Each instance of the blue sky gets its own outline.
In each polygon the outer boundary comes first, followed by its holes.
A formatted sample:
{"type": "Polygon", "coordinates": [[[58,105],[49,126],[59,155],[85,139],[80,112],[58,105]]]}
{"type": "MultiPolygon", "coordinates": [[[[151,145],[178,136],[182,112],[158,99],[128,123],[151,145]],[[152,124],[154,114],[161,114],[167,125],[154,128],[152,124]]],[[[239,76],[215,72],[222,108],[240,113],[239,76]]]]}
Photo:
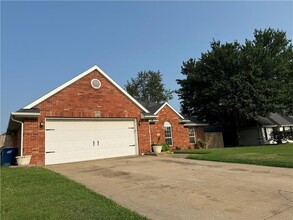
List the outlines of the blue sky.
{"type": "MultiPolygon", "coordinates": [[[[10,112],[16,111],[96,64],[100,67],[123,88],[127,80],[136,76],[137,72],[144,70],[160,70],[167,88],[174,90],[179,88],[175,80],[183,77],[180,72],[182,62],[192,58],[198,58],[202,52],[206,52],[213,38],[222,42],[230,42],[236,40],[242,42],[246,39],[252,39],[254,29],[277,28],[286,31],[289,39],[293,39],[293,2],[200,2],[196,1],[180,2],[113,2],[102,2],[94,1],[84,2],[74,1],[68,2],[64,1],[60,2],[56,1],[48,2],[37,1],[27,2],[9,2],[1,1],[1,133],[6,130],[10,112]]],[[[178,97],[176,95],[170,103],[175,109],[180,110],[178,97]]]]}

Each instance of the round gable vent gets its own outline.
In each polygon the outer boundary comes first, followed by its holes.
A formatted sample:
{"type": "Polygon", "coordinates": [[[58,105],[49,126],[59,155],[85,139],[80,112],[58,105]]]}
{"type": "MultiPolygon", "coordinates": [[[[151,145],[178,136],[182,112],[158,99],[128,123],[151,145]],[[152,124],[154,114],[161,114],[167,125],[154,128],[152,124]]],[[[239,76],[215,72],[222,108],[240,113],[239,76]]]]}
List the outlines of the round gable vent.
{"type": "Polygon", "coordinates": [[[101,87],[101,83],[98,79],[95,79],[91,80],[91,86],[95,89],[99,89],[101,87]]]}

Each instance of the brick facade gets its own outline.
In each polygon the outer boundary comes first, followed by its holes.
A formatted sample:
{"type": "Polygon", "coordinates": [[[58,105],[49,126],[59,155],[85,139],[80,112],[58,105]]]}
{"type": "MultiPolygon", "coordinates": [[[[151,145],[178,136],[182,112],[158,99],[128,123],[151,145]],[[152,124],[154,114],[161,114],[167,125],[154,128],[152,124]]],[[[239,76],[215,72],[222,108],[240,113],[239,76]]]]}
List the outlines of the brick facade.
{"type": "MultiPolygon", "coordinates": [[[[24,119],[24,130],[23,141],[24,155],[32,155],[31,164],[41,165],[45,164],[45,126],[40,127],[40,122],[45,122],[45,119],[50,117],[59,118],[92,118],[96,117],[98,111],[99,117],[106,118],[129,118],[136,119],[137,123],[139,154],[149,152],[151,148],[150,133],[150,127],[151,129],[152,142],[155,141],[157,133],[160,133],[163,141],[164,139],[164,123],[167,119],[172,124],[173,140],[173,146],[179,146],[183,148],[190,146],[189,142],[188,129],[183,126],[183,124],[179,124],[179,117],[174,111],[167,106],[162,109],[158,114],[160,121],[149,126],[148,120],[141,120],[141,109],[131,100],[116,87],[112,83],[96,70],[93,71],[37,105],[33,107],[40,108],[40,117],[36,119],[24,119]],[[102,85],[99,89],[92,88],[90,83],[92,79],[99,79],[102,85]]],[[[195,129],[198,136],[204,138],[203,128],[197,128],[195,129]]]]}
{"type": "MultiPolygon", "coordinates": [[[[35,107],[40,109],[41,114],[39,118],[34,120],[24,120],[24,155],[30,154],[32,155],[31,164],[45,165],[45,126],[40,127],[40,122],[45,120],[45,118],[52,117],[88,118],[95,117],[97,111],[100,111],[100,117],[107,118],[135,118],[139,122],[141,109],[122,93],[110,82],[102,75],[97,71],[93,71],[93,72],[80,79],[51,97],[41,103],[35,107]],[[92,79],[99,79],[102,85],[100,89],[96,89],[92,88],[90,83],[92,79]]],[[[143,153],[149,150],[149,141],[148,128],[148,124],[145,122],[138,126],[138,136],[139,154],[143,153]]]]}
{"type": "MultiPolygon", "coordinates": [[[[180,117],[167,105],[165,105],[157,114],[158,118],[158,122],[155,123],[150,125],[151,127],[151,135],[152,143],[157,143],[158,135],[159,133],[160,135],[160,140],[163,144],[165,141],[164,124],[166,121],[170,122],[172,130],[172,135],[173,145],[169,147],[174,150],[176,147],[180,147],[182,149],[187,149],[190,147],[194,148],[195,146],[194,144],[190,144],[189,139],[189,132],[188,127],[184,127],[184,125],[179,123],[179,121],[180,117]]],[[[203,127],[195,127],[195,132],[197,141],[200,138],[204,140],[204,131],[203,127]]]]}

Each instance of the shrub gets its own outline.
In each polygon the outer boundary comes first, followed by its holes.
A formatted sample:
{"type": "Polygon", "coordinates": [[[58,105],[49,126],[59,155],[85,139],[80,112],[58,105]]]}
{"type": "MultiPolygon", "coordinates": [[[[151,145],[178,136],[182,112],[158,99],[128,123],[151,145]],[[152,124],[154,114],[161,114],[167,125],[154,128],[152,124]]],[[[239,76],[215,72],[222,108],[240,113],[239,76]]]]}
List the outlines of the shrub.
{"type": "Polygon", "coordinates": [[[164,151],[164,152],[169,150],[169,145],[166,143],[165,142],[162,146],[162,151],[164,151]]]}
{"type": "Polygon", "coordinates": [[[206,144],[206,142],[201,139],[198,139],[198,143],[200,148],[205,148],[206,144]]]}

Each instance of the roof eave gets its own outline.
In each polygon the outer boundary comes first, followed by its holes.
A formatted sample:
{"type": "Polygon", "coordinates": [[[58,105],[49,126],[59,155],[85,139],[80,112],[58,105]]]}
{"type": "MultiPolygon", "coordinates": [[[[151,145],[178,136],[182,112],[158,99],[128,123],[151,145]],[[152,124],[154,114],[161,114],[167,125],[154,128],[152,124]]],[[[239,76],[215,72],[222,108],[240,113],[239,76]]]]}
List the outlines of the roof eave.
{"type": "Polygon", "coordinates": [[[157,115],[147,114],[141,113],[141,119],[156,119],[159,117],[157,115]]]}
{"type": "Polygon", "coordinates": [[[183,125],[185,126],[183,127],[204,127],[209,125],[210,124],[202,123],[187,123],[183,125]]]}
{"type": "Polygon", "coordinates": [[[185,123],[190,123],[192,121],[188,119],[180,119],[179,122],[180,124],[185,123]]]}
{"type": "Polygon", "coordinates": [[[40,113],[28,112],[11,112],[11,115],[16,117],[27,118],[38,118],[40,115],[40,113]]]}

